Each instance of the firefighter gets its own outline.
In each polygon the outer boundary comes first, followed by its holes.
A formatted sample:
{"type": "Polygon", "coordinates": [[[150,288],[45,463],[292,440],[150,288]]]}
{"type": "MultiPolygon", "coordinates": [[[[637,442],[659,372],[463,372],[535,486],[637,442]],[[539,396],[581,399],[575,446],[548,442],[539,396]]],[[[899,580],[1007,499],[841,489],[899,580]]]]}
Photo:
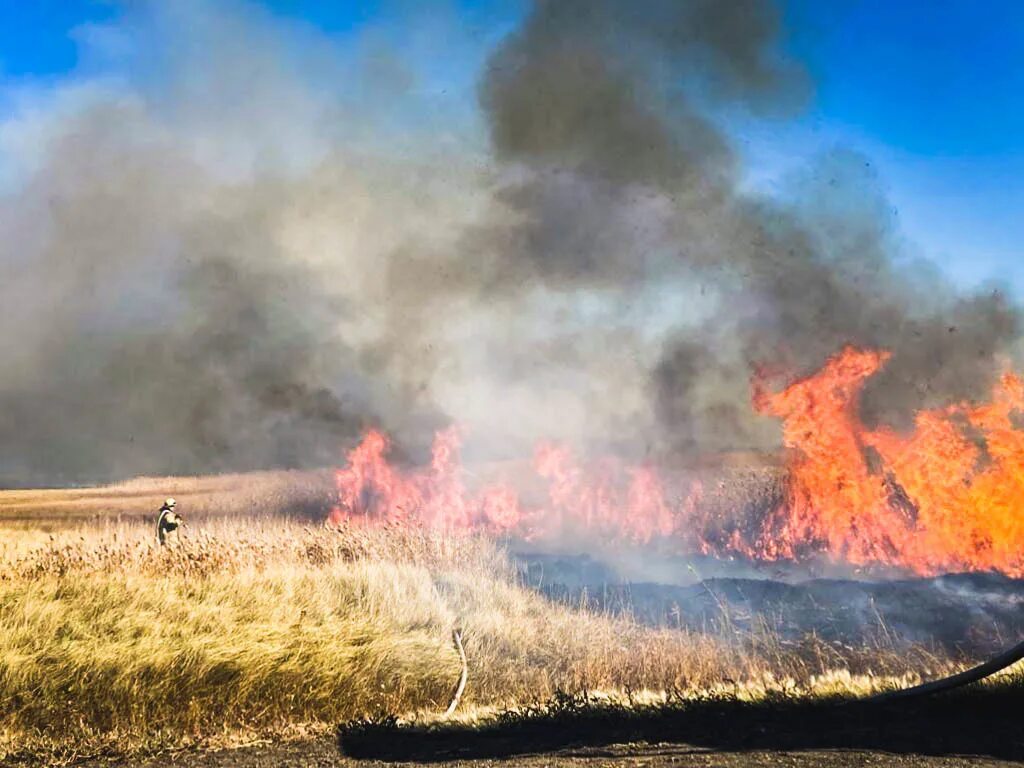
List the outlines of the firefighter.
{"type": "Polygon", "coordinates": [[[157,535],[158,541],[161,546],[173,546],[177,544],[178,540],[178,527],[183,524],[182,518],[175,512],[176,502],[174,498],[167,498],[160,509],[157,525],[157,535]]]}

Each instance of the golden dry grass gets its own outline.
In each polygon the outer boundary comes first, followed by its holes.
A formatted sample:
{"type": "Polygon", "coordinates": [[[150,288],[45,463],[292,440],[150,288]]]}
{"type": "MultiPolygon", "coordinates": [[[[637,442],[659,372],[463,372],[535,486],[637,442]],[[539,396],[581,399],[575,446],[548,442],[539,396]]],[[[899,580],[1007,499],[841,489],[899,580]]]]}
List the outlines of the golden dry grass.
{"type": "Polygon", "coordinates": [[[166,496],[173,496],[181,503],[183,512],[190,518],[308,513],[324,515],[334,496],[333,476],[330,470],[315,471],[270,471],[189,477],[141,477],[106,486],[82,488],[16,490],[0,490],[0,524],[7,528],[54,530],[87,522],[104,525],[121,520],[153,517],[166,496]]]}
{"type": "Polygon", "coordinates": [[[869,690],[898,676],[912,681],[923,668],[944,668],[945,662],[870,649],[842,653],[812,641],[799,647],[785,646],[769,635],[740,638],[644,628],[629,621],[556,605],[521,587],[506,556],[489,540],[404,529],[327,528],[265,518],[215,520],[188,530],[177,550],[157,548],[149,525],[125,524],[52,534],[30,552],[11,547],[0,561],[0,757],[31,754],[55,761],[84,754],[140,752],[227,739],[240,733],[280,733],[297,727],[319,728],[351,718],[411,714],[428,717],[446,707],[461,668],[449,641],[453,627],[463,628],[470,671],[463,716],[543,702],[557,692],[650,699],[666,695],[725,695],[754,698],[770,694],[869,690]]]}

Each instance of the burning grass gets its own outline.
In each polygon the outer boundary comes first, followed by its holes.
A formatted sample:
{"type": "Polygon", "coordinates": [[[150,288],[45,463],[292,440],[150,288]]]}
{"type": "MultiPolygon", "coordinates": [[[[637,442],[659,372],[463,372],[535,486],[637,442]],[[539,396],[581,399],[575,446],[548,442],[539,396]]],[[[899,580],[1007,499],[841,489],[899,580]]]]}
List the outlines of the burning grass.
{"type": "Polygon", "coordinates": [[[883,424],[869,427],[860,416],[860,396],[868,381],[885,367],[891,352],[847,346],[829,358],[818,372],[773,389],[776,377],[763,370],[752,379],[752,405],[761,415],[781,420],[784,453],[781,466],[769,461],[737,473],[735,466],[717,461],[710,466],[674,467],[621,456],[586,456],[563,444],[540,442],[534,447],[532,478],[473,483],[460,460],[463,430],[456,425],[436,432],[429,465],[408,469],[391,460],[387,435],[370,429],[336,473],[337,499],[330,518],[409,522],[444,529],[462,528],[549,542],[572,540],[581,535],[614,546],[657,543],[684,556],[699,554],[761,562],[808,563],[823,559],[871,571],[882,569],[931,576],[947,573],[996,571],[1015,578],[1023,577],[1024,499],[1024,378],[1007,369],[995,385],[989,401],[966,401],[916,412],[912,430],[898,430],[883,424]]]}
{"type": "Polygon", "coordinates": [[[60,533],[29,554],[7,554],[0,584],[0,756],[45,755],[54,761],[84,754],[142,752],[229,739],[241,733],[282,733],[294,728],[321,728],[345,720],[444,711],[461,668],[450,642],[452,628],[462,628],[471,671],[463,708],[470,713],[542,704],[555,696],[592,696],[601,690],[626,699],[709,695],[754,699],[765,696],[867,691],[901,676],[910,682],[920,670],[941,671],[949,664],[924,654],[895,654],[878,648],[841,652],[811,640],[799,647],[783,645],[769,636],[742,637],[649,629],[627,620],[557,605],[522,587],[504,553],[488,539],[403,528],[313,528],[282,520],[219,520],[191,531],[175,551],[155,548],[149,526],[124,525],[84,534],[60,533]]]}

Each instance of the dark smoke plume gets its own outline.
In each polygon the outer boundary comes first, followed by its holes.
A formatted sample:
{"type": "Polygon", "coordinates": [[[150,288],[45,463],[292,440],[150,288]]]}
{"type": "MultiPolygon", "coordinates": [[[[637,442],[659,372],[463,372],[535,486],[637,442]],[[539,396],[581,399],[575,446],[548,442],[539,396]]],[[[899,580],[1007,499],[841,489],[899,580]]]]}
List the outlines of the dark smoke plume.
{"type": "Polygon", "coordinates": [[[131,4],[120,23],[86,34],[83,43],[123,57],[124,39],[140,39],[128,67],[139,79],[72,82],[0,126],[0,150],[19,159],[19,173],[0,190],[0,360],[0,482],[26,484],[91,481],[137,474],[333,464],[365,425],[383,426],[412,454],[422,451],[435,427],[453,420],[466,424],[472,450],[483,456],[521,455],[537,437],[637,452],[729,450],[777,446],[779,426],[749,408],[749,375],[764,362],[797,374],[810,372],[844,343],[889,347],[896,354],[864,396],[870,418],[903,425],[914,408],[983,394],[1018,328],[1018,310],[996,292],[964,296],[906,257],[874,169],[855,152],[839,149],[821,158],[777,200],[743,191],[743,164],[721,124],[731,110],[773,119],[798,111],[810,92],[807,74],[780,53],[781,19],[769,0],[539,0],[488,58],[477,87],[488,131],[482,138],[454,110],[438,125],[409,115],[446,115],[443,98],[425,102],[415,67],[398,54],[367,44],[356,58],[339,58],[332,42],[243,4],[195,2],[131,4]]]}
{"type": "Polygon", "coordinates": [[[490,233],[516,273],[526,271],[563,290],[620,289],[642,281],[696,281],[714,287],[720,303],[704,321],[671,334],[653,371],[651,389],[661,424],[678,449],[726,448],[756,444],[760,439],[745,387],[753,366],[767,362],[798,375],[812,372],[844,344],[889,348],[895,354],[890,365],[869,387],[864,404],[868,418],[906,426],[916,408],[985,395],[998,367],[998,357],[1018,335],[1019,313],[998,292],[962,297],[900,265],[889,210],[868,162],[853,152],[838,150],[818,161],[792,200],[763,200],[738,190],[737,158],[710,116],[712,106],[729,100],[757,109],[796,105],[806,84],[801,73],[772,55],[780,22],[773,4],[764,1],[630,3],[538,0],[525,24],[493,55],[481,89],[497,157],[528,169],[501,191],[501,199],[518,214],[516,226],[490,233]],[[642,200],[657,200],[644,216],[642,200]]]}

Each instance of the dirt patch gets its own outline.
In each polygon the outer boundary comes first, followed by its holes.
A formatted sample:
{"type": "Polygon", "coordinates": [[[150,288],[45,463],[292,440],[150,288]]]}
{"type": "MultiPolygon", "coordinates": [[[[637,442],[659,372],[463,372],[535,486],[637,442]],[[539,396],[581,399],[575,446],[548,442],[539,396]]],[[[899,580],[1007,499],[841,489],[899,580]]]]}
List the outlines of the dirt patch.
{"type": "MultiPolygon", "coordinates": [[[[561,768],[605,768],[611,766],[644,766],[648,768],[745,768],[749,766],[767,766],[771,768],[850,768],[892,766],[904,768],[978,768],[1009,765],[1006,761],[968,756],[942,756],[902,755],[876,751],[846,750],[722,752],[683,744],[656,743],[616,745],[603,748],[587,748],[493,759],[445,761],[430,763],[438,768],[483,768],[517,766],[561,768]]],[[[326,738],[318,740],[248,747],[213,753],[191,753],[134,763],[119,763],[132,768],[242,768],[332,768],[372,768],[423,765],[415,762],[392,763],[356,760],[342,756],[333,740],[326,738]]],[[[89,768],[100,768],[98,763],[89,768]]]]}

